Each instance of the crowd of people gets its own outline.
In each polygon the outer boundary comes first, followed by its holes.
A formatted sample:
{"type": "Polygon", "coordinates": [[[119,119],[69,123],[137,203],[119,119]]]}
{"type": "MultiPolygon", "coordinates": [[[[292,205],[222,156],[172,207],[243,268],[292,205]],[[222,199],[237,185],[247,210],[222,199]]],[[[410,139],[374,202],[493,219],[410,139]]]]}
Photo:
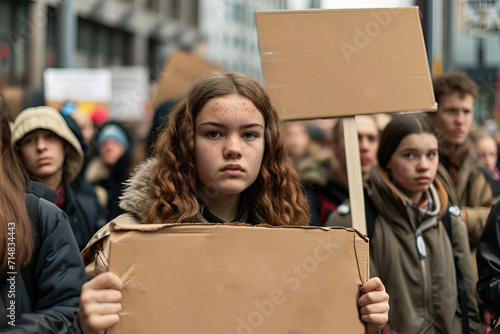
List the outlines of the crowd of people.
{"type": "MultiPolygon", "coordinates": [[[[250,76],[234,72],[212,71],[197,79],[180,99],[163,104],[152,126],[144,160],[133,170],[134,137],[125,125],[115,121],[92,125],[79,111],[63,112],[47,106],[25,108],[9,126],[5,102],[0,103],[0,128],[1,132],[0,183],[0,196],[0,248],[8,250],[10,222],[16,222],[16,270],[8,269],[8,251],[1,257],[0,330],[8,332],[102,333],[120,320],[122,279],[108,270],[110,221],[129,224],[208,223],[240,222],[255,225],[352,226],[342,122],[338,120],[324,120],[283,122],[274,108],[264,87],[250,76]],[[16,327],[9,325],[8,272],[17,272],[16,317],[16,327]]],[[[473,112],[478,87],[464,72],[451,72],[433,79],[438,111],[428,113],[356,116],[367,228],[370,245],[370,280],[361,286],[358,302],[361,320],[367,323],[367,333],[494,333],[500,309],[500,203],[500,178],[497,153],[498,144],[493,135],[474,123],[473,112]]]]}

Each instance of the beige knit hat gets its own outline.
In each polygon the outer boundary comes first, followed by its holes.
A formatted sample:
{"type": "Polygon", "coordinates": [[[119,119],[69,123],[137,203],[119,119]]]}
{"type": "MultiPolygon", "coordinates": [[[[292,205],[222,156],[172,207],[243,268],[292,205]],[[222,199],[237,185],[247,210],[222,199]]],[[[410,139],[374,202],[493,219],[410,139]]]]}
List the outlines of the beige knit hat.
{"type": "Polygon", "coordinates": [[[69,184],[73,181],[80,171],[83,165],[84,159],[84,155],[80,143],[68,126],[61,114],[55,108],[44,106],[25,109],[15,118],[13,129],[13,144],[17,145],[18,141],[31,132],[38,129],[43,129],[51,131],[66,141],[72,148],[66,156],[64,170],[64,181],[69,184]]]}

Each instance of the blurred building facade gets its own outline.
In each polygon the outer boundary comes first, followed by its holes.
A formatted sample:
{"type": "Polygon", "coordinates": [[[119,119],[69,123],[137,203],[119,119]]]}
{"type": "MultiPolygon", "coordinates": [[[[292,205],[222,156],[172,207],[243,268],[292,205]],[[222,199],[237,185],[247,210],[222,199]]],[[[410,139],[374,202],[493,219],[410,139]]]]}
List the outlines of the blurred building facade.
{"type": "Polygon", "coordinates": [[[208,60],[217,63],[222,64],[228,69],[247,73],[263,80],[262,74],[256,27],[255,16],[256,11],[287,9],[287,0],[201,0],[200,5],[200,31],[202,35],[204,57],[208,60]]]}
{"type": "Polygon", "coordinates": [[[41,89],[44,69],[48,67],[101,67],[113,65],[139,65],[148,66],[151,80],[157,79],[170,52],[178,48],[192,51],[212,62],[221,64],[229,69],[245,72],[262,79],[261,67],[255,23],[255,11],[281,9],[369,7],[420,6],[423,27],[431,70],[434,76],[455,69],[466,71],[479,84],[479,97],[476,102],[475,117],[478,122],[489,116],[500,121],[500,0],[145,0],[0,0],[0,87],[13,86],[21,87],[29,93],[41,89]]]}
{"type": "Polygon", "coordinates": [[[40,0],[36,1],[20,0],[0,0],[0,85],[18,85],[32,91],[42,88],[42,71],[48,67],[65,67],[90,68],[114,65],[145,65],[151,69],[151,78],[157,77],[169,52],[176,48],[180,48],[191,51],[198,43],[198,0],[40,0]]]}

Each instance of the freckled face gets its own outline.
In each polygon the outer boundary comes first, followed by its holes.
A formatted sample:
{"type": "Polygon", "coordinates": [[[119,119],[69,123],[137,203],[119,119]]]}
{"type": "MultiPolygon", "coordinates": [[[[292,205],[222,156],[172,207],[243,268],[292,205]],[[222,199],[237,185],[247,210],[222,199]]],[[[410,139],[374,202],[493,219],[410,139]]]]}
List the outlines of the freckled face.
{"type": "Polygon", "coordinates": [[[250,186],[255,181],[259,174],[265,147],[265,123],[262,113],[255,107],[251,101],[239,95],[233,94],[211,99],[202,108],[195,121],[195,160],[198,171],[198,189],[212,198],[224,198],[228,195],[238,195],[250,186]]]}

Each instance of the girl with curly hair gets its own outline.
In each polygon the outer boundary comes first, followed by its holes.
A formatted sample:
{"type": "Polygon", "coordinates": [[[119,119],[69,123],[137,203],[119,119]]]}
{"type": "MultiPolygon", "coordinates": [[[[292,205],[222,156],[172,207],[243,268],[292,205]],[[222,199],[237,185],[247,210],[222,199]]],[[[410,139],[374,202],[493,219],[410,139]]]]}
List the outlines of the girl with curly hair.
{"type": "MultiPolygon", "coordinates": [[[[157,224],[207,222],[215,223],[240,222],[256,225],[262,223],[278,226],[283,225],[309,225],[309,206],[302,192],[299,177],[289,155],[284,128],[264,88],[253,77],[233,72],[210,72],[197,80],[178,103],[163,126],[155,145],[155,157],[140,166],[133,177],[127,183],[127,187],[121,199],[121,207],[130,212],[116,219],[128,219],[133,223],[157,224]]],[[[106,270],[109,253],[108,240],[109,230],[105,228],[96,234],[82,254],[87,265],[88,279],[92,278],[82,289],[80,309],[80,324],[84,333],[99,333],[112,326],[120,319],[117,313],[121,310],[121,279],[106,270]]],[[[369,323],[373,333],[387,321],[388,297],[380,280],[372,279],[362,287],[363,296],[359,300],[363,320],[369,323]]]]}

